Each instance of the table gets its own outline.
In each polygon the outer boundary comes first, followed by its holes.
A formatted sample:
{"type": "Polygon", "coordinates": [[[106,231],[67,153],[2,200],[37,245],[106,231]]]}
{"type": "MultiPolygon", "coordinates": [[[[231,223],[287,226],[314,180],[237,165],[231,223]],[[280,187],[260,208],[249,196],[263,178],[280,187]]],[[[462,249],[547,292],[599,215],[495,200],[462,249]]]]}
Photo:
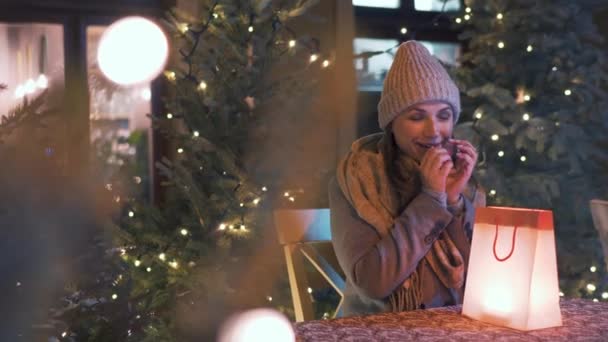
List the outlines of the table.
{"type": "Polygon", "coordinates": [[[580,299],[562,299],[560,303],[563,321],[562,327],[525,332],[499,327],[471,319],[461,315],[461,305],[397,313],[387,313],[364,316],[302,322],[295,324],[296,337],[298,342],[319,341],[446,341],[564,341],[572,342],[583,341],[608,341],[608,302],[596,302],[580,299]]]}

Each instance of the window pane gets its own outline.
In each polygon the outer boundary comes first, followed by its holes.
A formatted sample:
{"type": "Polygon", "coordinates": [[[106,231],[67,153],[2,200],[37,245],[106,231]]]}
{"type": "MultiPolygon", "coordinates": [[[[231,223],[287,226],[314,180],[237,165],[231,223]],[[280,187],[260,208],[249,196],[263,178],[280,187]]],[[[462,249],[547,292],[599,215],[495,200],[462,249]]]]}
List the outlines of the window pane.
{"type": "Polygon", "coordinates": [[[14,24],[0,23],[0,84],[4,84],[8,87],[4,91],[0,91],[0,114],[5,115],[26,97],[31,99],[49,87],[63,87],[64,81],[64,58],[63,29],[62,25],[53,24],[20,23],[14,24]]]}
{"type": "Polygon", "coordinates": [[[458,65],[457,61],[460,55],[460,46],[458,43],[446,42],[438,42],[424,41],[420,41],[434,56],[443,62],[452,65],[458,65]]]}
{"type": "MultiPolygon", "coordinates": [[[[392,62],[394,50],[389,53],[384,53],[366,58],[359,58],[355,60],[355,65],[358,82],[358,89],[361,91],[381,91],[382,89],[384,78],[392,62]]],[[[398,40],[388,39],[354,38],[354,53],[359,54],[364,52],[385,51],[394,47],[398,44],[398,40]]]]}
{"type": "Polygon", "coordinates": [[[100,40],[106,26],[89,26],[87,30],[87,45],[88,79],[90,98],[90,129],[92,146],[96,155],[94,162],[104,181],[110,183],[116,180],[122,180],[124,176],[133,176],[145,196],[149,196],[149,191],[151,172],[151,164],[149,160],[149,144],[151,137],[151,121],[147,116],[151,110],[151,98],[150,85],[122,86],[114,83],[103,75],[97,63],[97,51],[100,40]]]}
{"type": "Polygon", "coordinates": [[[356,6],[372,7],[391,8],[399,8],[400,6],[400,0],[353,0],[353,5],[356,6]]]}
{"type": "Polygon", "coordinates": [[[436,12],[443,11],[459,11],[461,8],[461,0],[449,0],[445,1],[445,8],[444,5],[444,1],[440,0],[414,0],[415,10],[422,11],[438,11],[436,12]]]}

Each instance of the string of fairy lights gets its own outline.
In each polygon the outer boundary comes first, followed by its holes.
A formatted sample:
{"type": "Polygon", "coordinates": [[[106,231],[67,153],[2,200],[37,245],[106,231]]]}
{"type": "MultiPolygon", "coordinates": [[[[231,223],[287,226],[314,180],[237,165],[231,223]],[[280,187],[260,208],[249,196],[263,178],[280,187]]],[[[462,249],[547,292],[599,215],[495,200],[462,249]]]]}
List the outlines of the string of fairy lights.
{"type": "MultiPolygon", "coordinates": [[[[515,89],[517,94],[516,103],[522,105],[532,100],[532,94],[527,90],[523,88],[515,89]]],[[[466,6],[463,17],[459,16],[454,19],[456,24],[463,25],[472,20],[474,16],[473,10],[469,7],[466,6]]],[[[495,14],[495,22],[500,27],[506,19],[507,15],[501,11],[495,14]]],[[[529,122],[534,117],[530,111],[524,109],[520,119],[525,122],[529,122]]],[[[522,47],[525,52],[529,54],[535,51],[534,45],[530,43],[522,47]]],[[[483,111],[478,111],[473,114],[474,121],[480,121],[484,116],[483,111]]],[[[501,135],[497,133],[495,133],[490,136],[490,141],[497,143],[500,141],[501,135]]],[[[498,40],[496,43],[496,47],[500,50],[507,48],[504,40],[498,40]]],[[[504,149],[499,149],[496,156],[500,159],[506,157],[506,153],[504,149]]],[[[573,95],[573,91],[567,86],[563,91],[563,96],[569,96],[573,95]]],[[[520,162],[524,163],[529,159],[525,153],[520,153],[519,158],[520,162]]],[[[489,189],[488,194],[492,197],[496,197],[498,194],[495,189],[489,189]]],[[[558,67],[554,64],[551,68],[552,73],[558,71],[558,67]]],[[[560,121],[555,121],[554,123],[556,127],[560,126],[560,121]]]]}
{"type": "MultiPolygon", "coordinates": [[[[190,35],[194,42],[193,47],[189,52],[180,51],[183,59],[188,64],[188,70],[186,74],[180,75],[174,70],[164,70],[164,77],[171,83],[177,82],[179,77],[191,81],[195,85],[196,90],[204,94],[209,90],[209,80],[197,79],[193,72],[192,62],[191,58],[195,52],[196,47],[203,34],[215,20],[225,19],[224,14],[214,10],[218,3],[217,1],[212,7],[208,18],[197,31],[192,25],[185,23],[175,23],[176,28],[183,36],[190,35]]],[[[133,246],[118,248],[119,255],[124,261],[130,263],[136,268],[144,269],[148,273],[152,273],[155,262],[177,271],[184,265],[192,267],[197,265],[194,261],[185,262],[170,253],[171,246],[178,238],[187,239],[192,236],[188,227],[177,227],[173,240],[158,252],[155,258],[144,258],[144,253],[135,254],[131,255],[130,251],[137,248],[133,246]]],[[[319,50],[318,41],[314,40],[312,45],[298,39],[293,31],[286,26],[281,26],[291,35],[290,39],[277,42],[286,45],[286,50],[282,52],[294,52],[298,49],[305,49],[308,53],[307,62],[311,65],[319,63],[320,68],[329,68],[332,63],[330,58],[324,58],[319,50]]],[[[226,220],[218,224],[216,231],[239,235],[248,233],[249,229],[242,219],[226,220]]],[[[270,190],[268,186],[260,186],[259,194],[249,201],[239,203],[238,207],[250,209],[258,207],[270,190]]],[[[304,193],[302,189],[282,191],[282,198],[291,203],[295,202],[298,194],[304,193]]],[[[251,15],[249,24],[246,29],[249,34],[253,34],[256,30],[254,23],[254,16],[251,15]]],[[[137,219],[137,209],[130,208],[126,213],[129,219],[137,219]]],[[[163,117],[167,120],[174,120],[180,117],[168,111],[163,117]]],[[[179,156],[188,153],[184,147],[180,146],[175,149],[179,156]]],[[[112,282],[113,286],[118,286],[123,279],[121,274],[112,282]]],[[[201,137],[201,133],[193,129],[191,138],[196,139],[201,137]]],[[[111,198],[117,203],[126,202],[117,194],[111,198]]],[[[273,22],[273,30],[277,30],[281,22],[277,23],[278,16],[273,22]]],[[[110,193],[114,191],[112,184],[108,183],[105,187],[110,193]]],[[[110,297],[115,301],[119,299],[118,293],[114,292],[110,297]]],[[[135,184],[141,184],[141,177],[134,177],[135,184]]],[[[265,300],[272,303],[273,297],[268,295],[265,300]]],[[[65,338],[70,332],[66,331],[60,335],[65,338]]],[[[223,176],[229,177],[228,172],[222,171],[223,176]]],[[[312,288],[307,291],[312,295],[312,288]]],[[[201,165],[200,170],[204,170],[201,165]]],[[[324,317],[328,317],[327,312],[324,317]]]]}

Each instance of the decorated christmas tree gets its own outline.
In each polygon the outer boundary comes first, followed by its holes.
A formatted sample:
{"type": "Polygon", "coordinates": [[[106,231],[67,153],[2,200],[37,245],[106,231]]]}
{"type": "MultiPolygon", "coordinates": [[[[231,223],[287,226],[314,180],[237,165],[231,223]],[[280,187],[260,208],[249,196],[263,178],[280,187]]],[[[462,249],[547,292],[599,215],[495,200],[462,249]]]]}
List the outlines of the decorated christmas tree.
{"type": "Polygon", "coordinates": [[[589,199],[606,197],[608,182],[605,129],[608,117],[606,106],[608,83],[605,54],[601,37],[594,26],[591,10],[571,1],[529,1],[507,0],[483,1],[465,0],[466,8],[454,18],[455,24],[462,32],[460,37],[466,48],[457,67],[453,71],[463,95],[463,119],[455,134],[470,139],[480,150],[480,161],[475,175],[487,190],[489,205],[552,209],[555,219],[560,285],[565,295],[600,299],[608,296],[605,275],[601,249],[589,210],[589,199]]]}
{"type": "MultiPolygon", "coordinates": [[[[141,200],[142,181],[135,161],[119,155],[113,157],[124,160],[116,170],[104,180],[107,201],[120,211],[107,230],[111,243],[100,241],[99,247],[83,259],[92,266],[69,286],[64,307],[55,311],[55,317],[60,322],[56,337],[77,340],[121,340],[161,341],[212,340],[216,329],[235,310],[271,305],[289,314],[291,304],[285,281],[280,283],[285,273],[271,223],[272,207],[294,199],[284,194],[290,190],[279,185],[277,177],[258,171],[267,154],[273,152],[265,148],[274,116],[296,116],[309,100],[316,73],[329,66],[329,62],[319,53],[319,41],[294,32],[289,25],[290,20],[301,15],[317,1],[275,1],[199,0],[187,11],[175,9],[165,18],[176,57],[164,73],[168,88],[163,116],[152,118],[154,127],[163,136],[169,153],[156,163],[163,177],[160,203],[156,207],[141,200]]],[[[146,145],[139,135],[129,139],[135,147],[146,145]]],[[[101,152],[101,160],[109,159],[101,152]]]]}

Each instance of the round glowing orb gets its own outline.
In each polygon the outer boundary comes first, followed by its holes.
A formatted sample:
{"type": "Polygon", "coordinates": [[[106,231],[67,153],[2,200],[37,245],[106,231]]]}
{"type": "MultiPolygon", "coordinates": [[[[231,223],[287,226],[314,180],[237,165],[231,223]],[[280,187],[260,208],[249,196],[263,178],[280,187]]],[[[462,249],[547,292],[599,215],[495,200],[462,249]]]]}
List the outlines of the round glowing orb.
{"type": "Polygon", "coordinates": [[[261,308],[243,312],[231,317],[223,324],[219,334],[218,342],[242,342],[246,341],[251,342],[288,342],[295,341],[295,334],[291,324],[286,317],[279,312],[275,310],[267,308],[261,308]]]}
{"type": "Polygon", "coordinates": [[[160,27],[153,22],[142,17],[126,17],[115,22],[104,31],[100,41],[97,56],[99,66],[104,75],[114,82],[123,85],[132,85],[147,82],[159,75],[164,68],[167,61],[169,48],[167,39],[160,27]]]}

